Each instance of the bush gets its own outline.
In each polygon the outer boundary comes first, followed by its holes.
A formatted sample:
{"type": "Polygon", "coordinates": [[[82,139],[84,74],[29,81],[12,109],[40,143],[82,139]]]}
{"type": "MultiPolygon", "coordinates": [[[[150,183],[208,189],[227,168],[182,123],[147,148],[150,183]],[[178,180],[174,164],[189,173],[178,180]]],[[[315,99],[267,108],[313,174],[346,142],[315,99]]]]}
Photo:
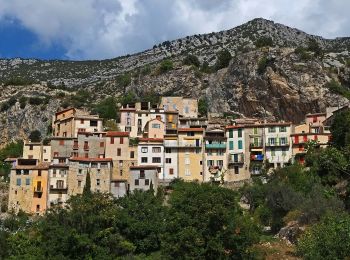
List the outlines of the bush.
{"type": "Polygon", "coordinates": [[[263,57],[259,59],[258,64],[258,68],[257,70],[259,74],[263,74],[264,73],[266,69],[268,64],[268,60],[267,57],[263,57]]]}
{"type": "Polygon", "coordinates": [[[101,101],[95,106],[94,111],[96,111],[99,115],[101,118],[108,119],[117,119],[118,115],[117,101],[116,100],[114,97],[109,97],[101,101]]]}
{"type": "Polygon", "coordinates": [[[301,47],[297,47],[294,52],[298,55],[299,55],[301,59],[306,61],[311,59],[311,55],[309,54],[305,48],[301,47]]]}
{"type": "Polygon", "coordinates": [[[271,46],[272,48],[273,44],[273,41],[271,37],[263,37],[259,38],[257,41],[256,39],[255,46],[259,48],[267,46],[271,46]]]}
{"type": "Polygon", "coordinates": [[[347,214],[342,214],[340,215],[334,215],[326,217],[319,223],[314,225],[310,229],[305,232],[299,240],[297,246],[297,252],[305,259],[347,259],[350,255],[350,216],[347,214]]]}
{"type": "Polygon", "coordinates": [[[36,83],[35,80],[27,78],[13,77],[15,78],[11,78],[5,81],[4,84],[6,86],[13,85],[13,86],[30,85],[36,83]]]}
{"type": "Polygon", "coordinates": [[[29,136],[30,137],[28,137],[31,142],[41,142],[42,136],[41,137],[41,132],[39,130],[35,130],[31,132],[29,136]]]}
{"type": "Polygon", "coordinates": [[[26,97],[22,96],[21,96],[19,100],[21,110],[22,109],[24,109],[26,107],[27,99],[26,97]]]}
{"type": "Polygon", "coordinates": [[[32,105],[36,106],[44,103],[45,102],[44,99],[37,97],[30,97],[29,100],[29,104],[32,105]]]}
{"type": "Polygon", "coordinates": [[[200,70],[202,71],[200,72],[207,73],[212,73],[213,71],[214,70],[210,67],[208,62],[206,61],[204,61],[202,65],[200,70]]]}
{"type": "Polygon", "coordinates": [[[183,62],[186,65],[193,65],[197,67],[201,66],[200,65],[200,62],[197,56],[193,55],[194,54],[190,54],[186,56],[183,62]]]}
{"type": "Polygon", "coordinates": [[[17,100],[15,97],[11,97],[8,101],[2,104],[0,111],[2,112],[6,111],[16,104],[17,100]]]}
{"type": "Polygon", "coordinates": [[[173,70],[174,64],[173,66],[173,62],[169,59],[166,59],[162,61],[159,67],[159,69],[161,73],[165,73],[171,70],[173,70]]]}
{"type": "Polygon", "coordinates": [[[319,46],[318,42],[314,39],[310,39],[308,43],[308,45],[307,49],[310,51],[314,52],[314,53],[316,57],[320,56],[319,57],[323,56],[323,49],[319,46]]]}
{"type": "Polygon", "coordinates": [[[350,100],[350,90],[347,88],[343,86],[333,79],[330,82],[326,83],[326,87],[333,93],[344,96],[345,97],[350,100]]]}
{"type": "Polygon", "coordinates": [[[208,100],[205,98],[201,98],[200,100],[199,98],[198,106],[198,110],[199,114],[203,116],[207,116],[208,110],[208,105],[209,107],[208,100]]]}
{"type": "Polygon", "coordinates": [[[221,51],[217,54],[217,60],[215,65],[215,69],[217,70],[228,67],[229,64],[232,58],[232,56],[230,52],[227,50],[225,49],[221,51]]]}
{"type": "Polygon", "coordinates": [[[23,152],[23,141],[15,141],[17,142],[12,142],[6,145],[4,148],[0,149],[0,161],[4,161],[5,159],[9,157],[13,157],[18,158],[16,157],[21,157],[23,152]]]}

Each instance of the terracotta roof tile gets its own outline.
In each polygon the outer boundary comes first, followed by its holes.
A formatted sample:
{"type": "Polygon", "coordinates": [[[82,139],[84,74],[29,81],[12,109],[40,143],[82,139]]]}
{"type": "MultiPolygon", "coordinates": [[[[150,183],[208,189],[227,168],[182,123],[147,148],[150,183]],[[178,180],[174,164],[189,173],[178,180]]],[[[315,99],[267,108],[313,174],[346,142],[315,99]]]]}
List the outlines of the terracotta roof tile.
{"type": "Polygon", "coordinates": [[[128,132],[112,131],[108,131],[106,135],[108,137],[127,137],[131,134],[128,132]]]}

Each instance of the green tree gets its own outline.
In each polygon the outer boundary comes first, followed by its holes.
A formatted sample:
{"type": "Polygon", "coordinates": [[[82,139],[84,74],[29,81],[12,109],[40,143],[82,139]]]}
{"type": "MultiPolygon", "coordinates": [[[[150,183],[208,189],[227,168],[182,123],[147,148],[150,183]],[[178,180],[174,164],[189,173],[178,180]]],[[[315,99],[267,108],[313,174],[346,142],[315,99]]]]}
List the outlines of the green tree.
{"type": "Polygon", "coordinates": [[[200,98],[198,102],[198,110],[199,114],[203,116],[207,116],[208,110],[208,105],[209,107],[208,100],[205,98],[200,98]]]}
{"type": "Polygon", "coordinates": [[[320,46],[318,42],[314,39],[310,39],[308,43],[308,45],[307,49],[310,51],[314,52],[316,57],[320,57],[323,56],[323,50],[320,46]]]}
{"type": "Polygon", "coordinates": [[[117,84],[123,88],[123,93],[126,93],[126,88],[131,82],[131,75],[128,73],[120,75],[117,78],[117,84]]]}
{"type": "Polygon", "coordinates": [[[183,62],[186,65],[193,65],[197,67],[200,67],[200,62],[197,56],[193,55],[194,54],[190,54],[186,56],[183,62]]]}
{"type": "Polygon", "coordinates": [[[334,215],[325,217],[321,222],[316,224],[306,231],[299,240],[297,246],[297,250],[300,255],[305,259],[347,259],[350,255],[350,214],[345,214],[334,215]]]}
{"type": "Polygon", "coordinates": [[[31,132],[29,136],[30,137],[28,137],[31,142],[41,142],[42,138],[41,133],[39,130],[35,130],[31,132]]]}
{"type": "Polygon", "coordinates": [[[262,37],[258,39],[258,41],[257,39],[255,43],[256,47],[261,48],[261,47],[270,46],[272,47],[273,45],[273,41],[271,37],[262,37]]]}
{"type": "Polygon", "coordinates": [[[229,64],[232,58],[232,56],[230,52],[226,49],[219,51],[217,55],[217,60],[215,65],[215,69],[217,70],[228,67],[229,64]]]}
{"type": "Polygon", "coordinates": [[[331,126],[330,130],[332,134],[332,144],[336,147],[340,149],[349,145],[350,145],[350,111],[345,111],[335,114],[333,122],[331,126]]]}
{"type": "Polygon", "coordinates": [[[165,258],[170,259],[176,259],[180,258],[185,259],[191,258],[202,259],[216,259],[227,258],[240,259],[246,256],[247,248],[257,241],[257,227],[250,221],[249,217],[244,217],[241,212],[236,202],[236,193],[231,190],[208,184],[185,183],[178,180],[173,186],[173,190],[168,201],[170,207],[167,215],[164,234],[162,240],[162,253],[165,258]]]}
{"type": "Polygon", "coordinates": [[[90,173],[88,170],[86,177],[85,185],[83,189],[83,195],[91,195],[91,182],[90,173]]]}
{"type": "Polygon", "coordinates": [[[162,61],[159,67],[160,74],[161,73],[165,73],[171,70],[173,70],[174,66],[172,61],[170,59],[166,59],[162,61]]]}
{"type": "Polygon", "coordinates": [[[96,111],[99,115],[101,118],[108,119],[117,119],[118,115],[117,101],[116,100],[114,97],[107,97],[107,98],[101,101],[95,106],[94,111],[96,111]]]}

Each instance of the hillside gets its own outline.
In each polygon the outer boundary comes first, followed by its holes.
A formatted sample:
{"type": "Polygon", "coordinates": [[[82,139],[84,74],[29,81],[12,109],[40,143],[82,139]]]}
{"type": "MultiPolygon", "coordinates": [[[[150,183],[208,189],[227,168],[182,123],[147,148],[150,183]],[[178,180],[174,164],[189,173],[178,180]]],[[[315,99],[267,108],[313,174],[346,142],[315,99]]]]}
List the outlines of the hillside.
{"type": "Polygon", "coordinates": [[[247,23],[229,30],[201,35],[195,35],[172,41],[167,41],[141,53],[100,61],[52,61],[16,59],[0,60],[0,79],[2,83],[0,95],[0,105],[6,107],[0,111],[0,146],[14,139],[26,137],[31,130],[38,129],[45,135],[51,114],[61,106],[70,105],[65,97],[76,94],[78,90],[84,89],[90,91],[89,98],[80,98],[86,101],[92,100],[81,105],[91,108],[91,103],[110,95],[121,96],[124,92],[133,91],[140,97],[148,93],[156,93],[160,95],[179,95],[188,97],[207,98],[211,112],[251,116],[274,120],[290,120],[296,123],[301,121],[305,113],[322,111],[328,106],[335,106],[349,103],[345,96],[349,96],[350,78],[350,38],[338,38],[330,40],[307,34],[297,29],[262,19],[255,19],[247,23]],[[228,66],[217,66],[219,53],[224,50],[228,50],[232,57],[228,66]],[[188,54],[194,54],[198,59],[200,66],[184,65],[183,61],[188,54]],[[159,68],[164,59],[170,59],[174,65],[164,72],[159,68]],[[122,80],[120,75],[130,74],[130,83],[122,80]]]}

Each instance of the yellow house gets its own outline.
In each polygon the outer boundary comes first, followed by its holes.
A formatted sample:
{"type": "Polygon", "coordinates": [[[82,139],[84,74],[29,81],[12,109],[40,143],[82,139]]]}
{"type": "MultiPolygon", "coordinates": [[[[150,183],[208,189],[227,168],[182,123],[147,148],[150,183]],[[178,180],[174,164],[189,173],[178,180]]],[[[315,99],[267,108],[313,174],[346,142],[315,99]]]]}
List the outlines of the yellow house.
{"type": "Polygon", "coordinates": [[[49,145],[43,145],[42,143],[38,142],[25,142],[23,148],[23,159],[37,159],[41,162],[50,162],[51,160],[51,146],[49,145]]]}
{"type": "Polygon", "coordinates": [[[48,187],[48,177],[49,163],[40,163],[35,159],[17,159],[16,166],[12,168],[10,180],[9,203],[8,207],[10,211],[18,212],[20,210],[29,213],[43,214],[47,210],[48,187]]]}
{"type": "Polygon", "coordinates": [[[203,142],[204,128],[179,128],[178,131],[178,176],[183,179],[187,181],[204,181],[203,154],[203,142]]]}

